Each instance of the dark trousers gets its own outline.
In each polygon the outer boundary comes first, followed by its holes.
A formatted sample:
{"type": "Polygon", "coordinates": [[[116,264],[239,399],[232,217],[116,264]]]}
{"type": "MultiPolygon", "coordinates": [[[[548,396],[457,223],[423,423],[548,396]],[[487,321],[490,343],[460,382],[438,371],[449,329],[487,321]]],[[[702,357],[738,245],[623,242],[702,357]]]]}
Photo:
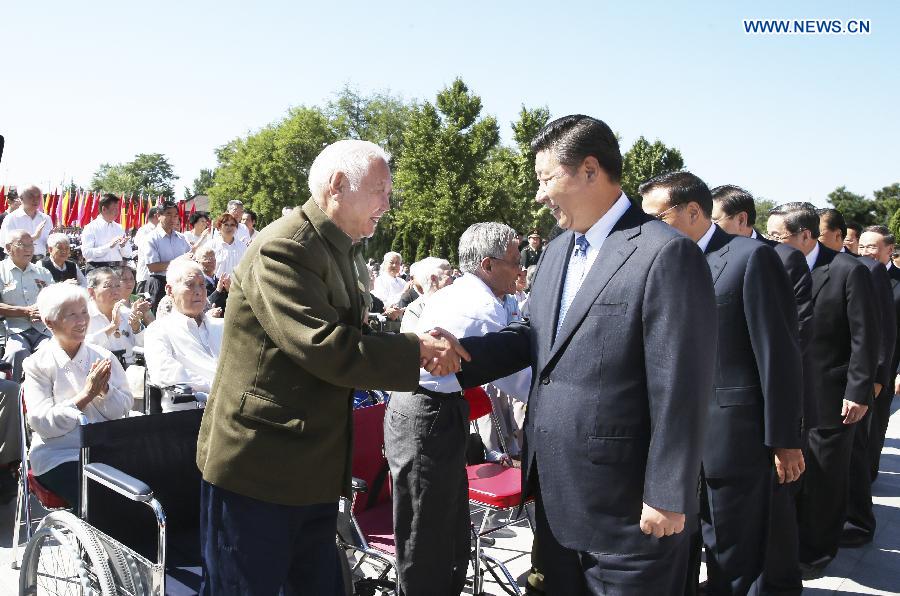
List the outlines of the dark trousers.
{"type": "Polygon", "coordinates": [[[145,291],[150,294],[151,309],[155,312],[159,303],[166,294],[165,286],[166,282],[165,274],[150,274],[145,284],[145,291]]]}
{"type": "Polygon", "coordinates": [[[75,461],[65,462],[36,477],[39,483],[50,491],[63,498],[73,509],[77,515],[80,515],[80,488],[78,483],[79,475],[79,462],[75,461]]]}
{"type": "Polygon", "coordinates": [[[870,411],[872,415],[872,419],[870,432],[869,451],[871,482],[874,482],[878,475],[881,455],[884,446],[885,438],[890,419],[892,402],[894,397],[894,389],[891,382],[882,394],[876,399],[870,411]]]}
{"type": "Polygon", "coordinates": [[[686,581],[690,536],[686,531],[663,539],[670,547],[660,555],[596,553],[572,550],[561,545],[549,527],[538,489],[535,507],[536,535],[541,547],[541,561],[545,575],[544,585],[547,596],[623,596],[674,595],[682,593],[686,581]]]}
{"type": "Polygon", "coordinates": [[[848,499],[850,462],[856,424],[833,428],[812,429],[809,434],[809,447],[804,481],[798,499],[798,517],[800,552],[800,561],[809,564],[832,558],[836,555],[845,517],[848,499]]]}
{"type": "Polygon", "coordinates": [[[873,421],[873,411],[871,407],[866,414],[855,426],[849,473],[848,499],[846,517],[846,521],[869,535],[874,535],[876,525],[876,521],[873,510],[871,485],[872,481],[871,474],[870,446],[871,440],[871,425],[873,421]]]}
{"type": "Polygon", "coordinates": [[[303,506],[288,506],[265,502],[231,492],[201,481],[201,523],[200,532],[203,576],[201,594],[229,596],[238,594],[256,596],[291,594],[315,596],[342,596],[344,592],[335,539],[338,506],[336,502],[303,506]]]}
{"type": "Polygon", "coordinates": [[[398,594],[412,596],[459,595],[463,589],[468,567],[471,545],[471,534],[465,454],[468,431],[468,403],[461,397],[436,397],[415,393],[394,392],[388,405],[385,417],[385,454],[389,464],[393,483],[393,508],[398,594]]]}
{"type": "Polygon", "coordinates": [[[761,462],[757,472],[729,478],[702,478],[700,504],[700,526],[702,542],[705,547],[708,578],[706,592],[709,596],[747,594],[763,570],[765,557],[771,499],[772,467],[766,462],[761,462]]]}

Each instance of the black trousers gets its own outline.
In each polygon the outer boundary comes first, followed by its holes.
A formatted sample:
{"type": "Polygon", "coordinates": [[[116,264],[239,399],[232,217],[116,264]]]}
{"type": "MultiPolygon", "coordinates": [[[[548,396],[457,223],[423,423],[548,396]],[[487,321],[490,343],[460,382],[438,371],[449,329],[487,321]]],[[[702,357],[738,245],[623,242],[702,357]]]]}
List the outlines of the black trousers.
{"type": "Polygon", "coordinates": [[[707,574],[708,578],[706,593],[711,596],[747,594],[763,570],[764,566],[772,489],[772,469],[768,462],[761,462],[757,472],[726,478],[715,478],[703,477],[701,481],[700,514],[700,528],[706,552],[707,574]]]}
{"type": "Polygon", "coordinates": [[[881,453],[884,446],[885,438],[890,419],[892,402],[894,397],[894,390],[893,386],[888,386],[880,396],[875,399],[874,403],[870,411],[872,415],[872,419],[870,431],[869,452],[871,481],[874,482],[878,475],[880,464],[881,453]]]}
{"type": "Polygon", "coordinates": [[[460,394],[455,397],[438,397],[417,393],[393,392],[385,416],[385,454],[389,464],[393,483],[393,508],[398,586],[399,594],[409,596],[436,596],[460,594],[465,584],[471,548],[471,528],[465,460],[469,407],[460,394]]]}
{"type": "Polygon", "coordinates": [[[624,553],[620,554],[597,553],[572,550],[561,545],[549,527],[538,488],[535,506],[536,536],[541,546],[541,562],[543,566],[545,591],[548,596],[621,596],[672,595],[680,594],[684,587],[687,571],[690,537],[688,531],[662,539],[669,542],[669,548],[659,557],[624,553]]]}
{"type": "Polygon", "coordinates": [[[871,483],[872,483],[870,450],[871,446],[871,427],[873,420],[873,411],[871,407],[864,417],[855,425],[853,444],[851,453],[846,520],[857,528],[868,534],[873,535],[875,531],[876,521],[873,510],[871,483]]]}
{"type": "Polygon", "coordinates": [[[343,596],[344,592],[335,539],[338,507],[337,502],[304,506],[287,506],[265,502],[228,491],[201,480],[201,524],[200,531],[203,579],[201,594],[227,596],[237,595],[265,596],[285,593],[314,596],[343,596]]]}
{"type": "Polygon", "coordinates": [[[49,470],[36,478],[40,484],[66,501],[72,508],[76,515],[80,515],[80,494],[79,477],[80,463],[77,461],[64,462],[49,470]]]}
{"type": "Polygon", "coordinates": [[[856,424],[832,428],[812,429],[809,434],[809,445],[805,476],[798,499],[799,555],[800,561],[808,564],[832,558],[836,555],[846,513],[849,489],[850,465],[856,424]]]}
{"type": "Polygon", "coordinates": [[[150,274],[146,281],[145,287],[145,291],[150,294],[151,308],[155,314],[158,305],[166,293],[165,289],[166,281],[165,274],[150,274]]]}

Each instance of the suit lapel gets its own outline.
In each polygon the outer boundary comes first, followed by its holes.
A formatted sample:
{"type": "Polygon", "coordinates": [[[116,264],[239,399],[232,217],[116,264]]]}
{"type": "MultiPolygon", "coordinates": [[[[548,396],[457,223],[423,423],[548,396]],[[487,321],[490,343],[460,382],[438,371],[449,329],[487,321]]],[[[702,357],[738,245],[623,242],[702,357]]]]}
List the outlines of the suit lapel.
{"type": "Polygon", "coordinates": [[[532,314],[533,325],[539,320],[542,326],[546,325],[547,329],[536,335],[538,339],[538,353],[540,361],[544,361],[551,347],[552,331],[556,328],[565,272],[568,262],[568,258],[574,249],[574,233],[566,232],[564,236],[546,248],[534,281],[535,285],[529,299],[529,308],[532,314]]]}
{"type": "Polygon", "coordinates": [[[837,253],[820,244],[820,251],[815,263],[811,272],[812,282],[812,299],[815,301],[819,293],[830,278],[829,270],[831,262],[837,253]]]}
{"type": "Polygon", "coordinates": [[[727,264],[727,254],[730,249],[729,242],[730,236],[718,227],[717,227],[706,249],[706,257],[710,270],[714,286],[727,264]]]}

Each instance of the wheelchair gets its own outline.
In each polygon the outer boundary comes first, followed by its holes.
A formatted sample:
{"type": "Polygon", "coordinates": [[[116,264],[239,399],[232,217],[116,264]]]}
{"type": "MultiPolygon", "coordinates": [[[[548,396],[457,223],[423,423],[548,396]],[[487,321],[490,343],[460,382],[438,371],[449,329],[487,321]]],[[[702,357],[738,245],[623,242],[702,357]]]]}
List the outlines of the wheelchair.
{"type": "MultiPolygon", "coordinates": [[[[385,403],[353,409],[354,441],[352,460],[352,498],[342,498],[339,507],[337,540],[339,548],[345,556],[341,558],[345,584],[357,596],[385,596],[397,593],[395,574],[395,551],[392,502],[389,485],[389,469],[384,453],[384,427],[385,403]]],[[[522,591],[504,563],[483,551],[481,542],[493,532],[517,522],[515,514],[526,504],[521,491],[521,469],[506,468],[496,462],[467,466],[470,507],[473,519],[471,527],[472,547],[470,560],[473,572],[470,584],[474,595],[483,594],[485,574],[489,573],[505,592],[513,596],[520,596],[522,591]],[[494,514],[502,512],[507,515],[506,523],[490,525],[494,514]]],[[[471,406],[470,420],[489,413],[497,425],[488,396],[481,388],[465,392],[471,406]]]]}

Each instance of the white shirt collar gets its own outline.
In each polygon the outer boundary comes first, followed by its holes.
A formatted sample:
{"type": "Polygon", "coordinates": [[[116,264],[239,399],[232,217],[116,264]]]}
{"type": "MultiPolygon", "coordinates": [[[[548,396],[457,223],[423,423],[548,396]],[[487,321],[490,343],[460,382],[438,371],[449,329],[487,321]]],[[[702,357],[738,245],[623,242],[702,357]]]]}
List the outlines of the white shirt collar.
{"type": "MultiPolygon", "coordinates": [[[[631,205],[629,200],[623,191],[617,200],[603,216],[588,229],[584,235],[587,239],[590,247],[599,249],[615,225],[631,205]]],[[[576,233],[576,238],[582,234],[576,233]]]]}
{"type": "Polygon", "coordinates": [[[812,271],[818,256],[820,252],[820,246],[817,241],[813,249],[810,253],[805,256],[810,271],[812,271]]]}
{"type": "Polygon", "coordinates": [[[0,266],[3,266],[10,272],[18,268],[23,274],[32,271],[37,272],[33,264],[29,262],[24,270],[19,269],[14,263],[11,256],[7,256],[7,258],[3,260],[0,266]]]}
{"type": "Polygon", "coordinates": [[[757,231],[754,229],[752,229],[750,237],[752,239],[757,239],[758,237],[757,231]]]}
{"type": "Polygon", "coordinates": [[[697,242],[698,245],[702,252],[705,253],[713,235],[714,235],[716,228],[715,224],[711,223],[709,228],[706,232],[697,242]]]}
{"type": "MultiPolygon", "coordinates": [[[[90,367],[90,355],[86,342],[82,342],[74,358],[69,358],[68,354],[64,351],[55,338],[51,338],[47,343],[46,348],[52,352],[53,357],[59,368],[63,368],[71,362],[85,370],[90,367]]],[[[43,345],[40,349],[46,349],[43,345]]]]}

